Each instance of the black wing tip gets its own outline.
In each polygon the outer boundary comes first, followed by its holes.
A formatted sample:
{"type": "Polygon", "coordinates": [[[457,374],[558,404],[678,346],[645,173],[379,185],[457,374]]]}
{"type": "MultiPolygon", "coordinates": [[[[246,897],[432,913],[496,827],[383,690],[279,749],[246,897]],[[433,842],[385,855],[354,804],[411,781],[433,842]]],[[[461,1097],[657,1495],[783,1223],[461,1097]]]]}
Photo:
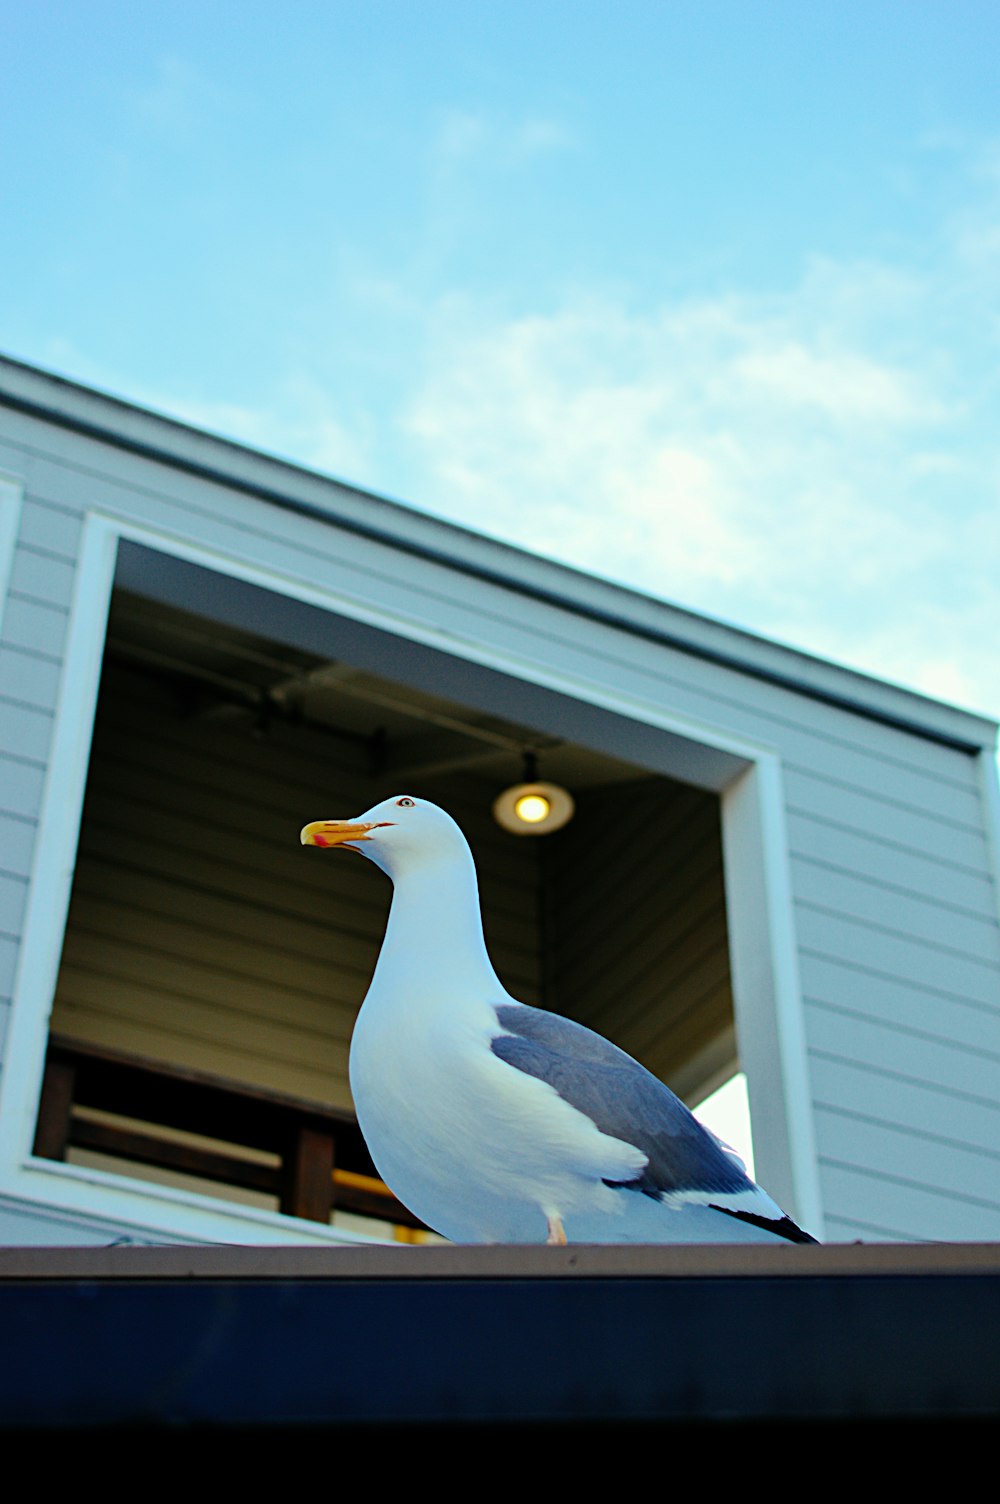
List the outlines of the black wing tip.
{"type": "Polygon", "coordinates": [[[709,1208],[761,1228],[784,1240],[794,1243],[819,1245],[819,1241],[799,1227],[791,1218],[784,1216],[779,1220],[770,1218],[757,1213],[724,1207],[711,1202],[709,1208]]]}

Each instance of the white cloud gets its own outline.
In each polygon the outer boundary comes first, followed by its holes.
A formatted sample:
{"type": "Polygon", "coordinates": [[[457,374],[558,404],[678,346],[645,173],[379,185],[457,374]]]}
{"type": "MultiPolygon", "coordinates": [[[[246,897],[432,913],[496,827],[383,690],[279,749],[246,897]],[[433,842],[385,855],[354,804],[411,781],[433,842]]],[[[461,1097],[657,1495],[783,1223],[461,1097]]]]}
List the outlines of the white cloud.
{"type": "Polygon", "coordinates": [[[480,150],[488,137],[487,121],[483,115],[455,109],[444,111],[439,121],[434,144],[436,153],[446,160],[460,160],[470,157],[480,150]]]}
{"type": "Polygon", "coordinates": [[[839,268],[819,262],[784,297],[690,300],[639,313],[620,300],[575,297],[548,314],[492,321],[458,299],[441,302],[428,315],[426,364],[402,420],[424,470],[417,499],[463,522],[645,589],[948,697],[1000,710],[992,647],[1000,634],[1000,527],[996,505],[1000,449],[988,426],[977,426],[978,393],[960,387],[923,326],[932,324],[940,289],[932,279],[873,264],[839,268]]]}
{"type": "Polygon", "coordinates": [[[231,95],[214,80],[208,77],[187,59],[177,54],[165,54],[156,59],[154,77],[129,91],[137,118],[161,137],[176,144],[195,145],[202,141],[209,122],[219,109],[232,103],[231,95]]]}
{"type": "Polygon", "coordinates": [[[554,119],[538,116],[527,118],[520,123],[513,135],[512,140],[516,152],[521,155],[532,155],[562,150],[574,145],[574,136],[565,124],[554,119]]]}
{"type": "Polygon", "coordinates": [[[452,108],[441,111],[437,118],[432,144],[433,156],[439,166],[449,169],[473,163],[478,167],[485,165],[504,167],[516,166],[532,158],[564,150],[573,145],[574,139],[571,131],[563,122],[545,115],[526,115],[519,118],[507,118],[484,111],[474,111],[452,108]]]}
{"type": "Polygon", "coordinates": [[[781,403],[791,407],[812,407],[840,424],[911,424],[920,418],[933,422],[946,415],[946,408],[921,391],[908,373],[851,350],[828,354],[790,340],[782,345],[755,349],[735,361],[735,373],[757,397],[771,403],[781,403]]]}

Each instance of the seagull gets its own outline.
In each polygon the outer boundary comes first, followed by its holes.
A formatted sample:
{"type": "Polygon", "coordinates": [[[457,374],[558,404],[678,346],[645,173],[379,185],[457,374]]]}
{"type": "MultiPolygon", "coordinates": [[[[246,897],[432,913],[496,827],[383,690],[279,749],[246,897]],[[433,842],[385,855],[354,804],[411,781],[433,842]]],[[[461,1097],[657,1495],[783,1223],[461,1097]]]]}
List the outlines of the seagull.
{"type": "Polygon", "coordinates": [[[475,864],[466,838],[450,814],[427,800],[397,794],[352,819],[312,821],[301,831],[301,844],[354,851],[374,862],[393,881],[393,897],[381,951],[352,1036],[349,1074],[358,1120],[379,1174],[399,1199],[429,1227],[458,1243],[814,1243],[748,1175],[740,1158],[697,1120],[667,1086],[607,1039],[565,1017],[522,1004],[506,992],[492,967],[484,940],[475,864]]]}

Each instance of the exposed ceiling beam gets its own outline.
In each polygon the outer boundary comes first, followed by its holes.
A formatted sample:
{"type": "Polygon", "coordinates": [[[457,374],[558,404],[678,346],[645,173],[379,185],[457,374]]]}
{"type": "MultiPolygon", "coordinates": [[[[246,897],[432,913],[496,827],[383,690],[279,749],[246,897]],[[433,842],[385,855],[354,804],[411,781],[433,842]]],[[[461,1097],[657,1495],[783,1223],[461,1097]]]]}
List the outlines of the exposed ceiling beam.
{"type": "Polygon", "coordinates": [[[390,775],[404,782],[410,775],[424,777],[459,770],[504,754],[510,755],[512,749],[502,747],[448,731],[443,731],[424,735],[392,739],[387,742],[379,770],[381,775],[390,775]]]}

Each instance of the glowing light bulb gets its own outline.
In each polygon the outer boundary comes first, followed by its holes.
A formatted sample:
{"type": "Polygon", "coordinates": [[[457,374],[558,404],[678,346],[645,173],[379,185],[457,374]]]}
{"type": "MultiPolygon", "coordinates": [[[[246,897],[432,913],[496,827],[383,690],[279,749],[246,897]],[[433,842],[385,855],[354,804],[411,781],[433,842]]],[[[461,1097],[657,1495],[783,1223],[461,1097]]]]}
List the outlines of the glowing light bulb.
{"type": "Polygon", "coordinates": [[[548,799],[537,793],[522,795],[515,803],[515,811],[519,819],[532,825],[541,822],[548,816],[551,806],[548,799]]]}
{"type": "Polygon", "coordinates": [[[500,826],[512,835],[524,837],[534,837],[548,835],[560,829],[573,815],[574,803],[570,793],[558,785],[531,780],[506,788],[496,798],[492,807],[494,816],[500,826]]]}

